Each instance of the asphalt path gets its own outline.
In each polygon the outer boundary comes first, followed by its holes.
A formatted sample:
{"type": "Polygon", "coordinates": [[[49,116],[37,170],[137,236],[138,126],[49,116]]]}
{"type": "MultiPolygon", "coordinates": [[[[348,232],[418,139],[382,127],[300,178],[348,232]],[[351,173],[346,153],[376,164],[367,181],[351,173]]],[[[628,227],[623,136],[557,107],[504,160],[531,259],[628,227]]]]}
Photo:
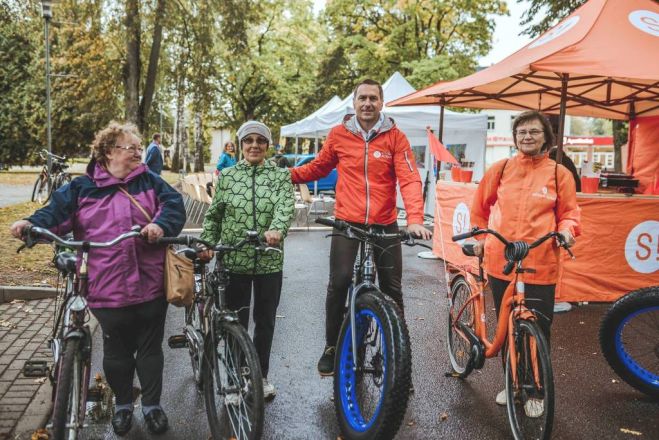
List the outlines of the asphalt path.
{"type": "Polygon", "coordinates": [[[33,188],[33,184],[27,185],[8,185],[2,184],[0,187],[0,207],[3,207],[15,204],[29,201],[31,198],[33,188]]]}
{"type": "MultiPolygon", "coordinates": [[[[484,368],[464,380],[444,377],[449,368],[445,334],[447,302],[440,261],[419,259],[416,254],[422,248],[404,248],[404,289],[407,318],[413,345],[413,377],[415,392],[411,397],[403,424],[396,438],[403,439],[511,439],[505,408],[495,405],[494,397],[504,386],[500,359],[487,360],[484,368]]],[[[287,239],[283,289],[272,351],[270,380],[277,388],[277,397],[266,405],[264,439],[336,439],[340,434],[335,418],[331,378],[320,379],[316,371],[316,364],[324,345],[324,301],[328,270],[329,242],[322,232],[292,232],[287,239]]],[[[567,314],[556,315],[552,330],[552,354],[556,392],[556,407],[553,439],[659,439],[659,405],[619,380],[604,361],[597,342],[598,325],[607,305],[580,306],[567,314]]],[[[206,439],[210,437],[202,396],[195,390],[187,351],[165,348],[165,376],[162,404],[169,417],[170,429],[161,439],[206,439]]],[[[109,424],[93,423],[84,433],[87,439],[115,439],[109,424]]],[[[166,336],[179,333],[183,319],[182,310],[171,307],[168,315],[166,336]]],[[[140,439],[149,437],[138,406],[135,411],[134,425],[125,439],[140,439]]],[[[94,337],[93,372],[101,371],[101,335],[99,330],[94,337]]],[[[492,308],[489,303],[488,310],[493,319],[492,308]]]]}

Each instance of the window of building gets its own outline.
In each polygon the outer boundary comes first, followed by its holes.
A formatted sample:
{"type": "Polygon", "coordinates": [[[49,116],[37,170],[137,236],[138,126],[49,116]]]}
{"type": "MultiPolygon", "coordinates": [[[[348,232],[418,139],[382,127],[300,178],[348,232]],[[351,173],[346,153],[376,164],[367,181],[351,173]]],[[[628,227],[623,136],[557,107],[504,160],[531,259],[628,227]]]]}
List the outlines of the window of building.
{"type": "Polygon", "coordinates": [[[495,128],[495,117],[493,116],[487,116],[487,130],[494,130],[495,128]]]}

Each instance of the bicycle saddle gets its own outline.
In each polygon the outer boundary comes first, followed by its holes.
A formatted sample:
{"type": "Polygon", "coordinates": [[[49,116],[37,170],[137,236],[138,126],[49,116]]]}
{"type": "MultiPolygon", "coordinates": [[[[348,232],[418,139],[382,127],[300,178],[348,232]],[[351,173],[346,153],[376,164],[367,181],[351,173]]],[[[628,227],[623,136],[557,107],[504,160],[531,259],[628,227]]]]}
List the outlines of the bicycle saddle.
{"type": "Polygon", "coordinates": [[[72,253],[68,252],[62,252],[57,254],[55,260],[55,264],[58,270],[64,272],[75,272],[77,259],[76,255],[72,253]]]}

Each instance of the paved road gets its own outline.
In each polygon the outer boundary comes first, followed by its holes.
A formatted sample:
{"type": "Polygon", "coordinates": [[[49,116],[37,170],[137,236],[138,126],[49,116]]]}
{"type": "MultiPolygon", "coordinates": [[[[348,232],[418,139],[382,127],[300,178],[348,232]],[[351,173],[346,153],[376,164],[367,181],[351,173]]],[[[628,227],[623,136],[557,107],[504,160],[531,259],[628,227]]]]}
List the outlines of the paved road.
{"type": "Polygon", "coordinates": [[[33,188],[33,185],[0,185],[0,207],[3,207],[19,203],[30,201],[33,188]]]}
{"type": "MultiPolygon", "coordinates": [[[[417,249],[405,249],[405,288],[407,317],[413,342],[414,358],[413,377],[416,393],[412,396],[404,422],[397,439],[506,439],[511,437],[504,408],[494,404],[494,396],[503,386],[503,375],[498,360],[489,361],[484,368],[463,381],[444,377],[449,365],[445,344],[445,289],[439,285],[440,262],[416,258],[417,249]],[[449,417],[442,421],[443,412],[449,417]]],[[[339,434],[331,400],[332,380],[319,378],[314,367],[323,348],[324,292],[326,288],[329,241],[321,232],[295,232],[287,240],[284,285],[273,349],[270,379],[277,387],[279,395],[267,405],[264,439],[336,439],[339,434]]],[[[597,327],[605,306],[590,305],[556,317],[552,343],[557,399],[553,439],[659,439],[659,405],[617,380],[601,356],[597,342],[597,327]],[[641,432],[642,436],[624,433],[621,429],[641,432]]],[[[171,429],[162,439],[208,439],[209,435],[202,397],[194,390],[187,353],[165,348],[166,363],[163,405],[170,417],[171,429]]],[[[166,337],[177,332],[182,320],[181,310],[170,308],[166,337]]],[[[89,439],[114,438],[110,426],[91,426],[86,435],[89,439]]],[[[149,435],[139,414],[127,439],[142,439],[149,435]]],[[[95,337],[94,371],[100,370],[100,336],[98,331],[95,337]]]]}

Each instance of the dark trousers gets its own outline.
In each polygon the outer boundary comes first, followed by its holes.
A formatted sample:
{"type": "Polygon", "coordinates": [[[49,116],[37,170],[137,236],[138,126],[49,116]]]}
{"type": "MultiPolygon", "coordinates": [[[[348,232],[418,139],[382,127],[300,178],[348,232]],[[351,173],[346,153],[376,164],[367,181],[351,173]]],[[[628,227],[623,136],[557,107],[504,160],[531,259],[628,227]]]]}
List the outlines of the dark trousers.
{"type": "MultiPolygon", "coordinates": [[[[330,258],[330,270],[326,301],[326,345],[336,346],[344,314],[347,294],[351,282],[354,262],[359,248],[359,241],[349,240],[340,236],[334,236],[331,241],[330,258]]],[[[380,289],[397,303],[403,311],[403,302],[401,286],[402,268],[402,253],[399,239],[378,241],[374,248],[374,252],[378,282],[380,289]],[[393,246],[383,253],[388,246],[393,246]]],[[[399,231],[397,224],[395,223],[383,227],[383,231],[387,233],[394,233],[399,231]]],[[[365,225],[355,224],[353,225],[366,229],[365,225]]],[[[332,233],[340,233],[336,229],[332,233]]]]}
{"type": "MultiPolygon", "coordinates": [[[[550,344],[551,323],[553,319],[553,312],[555,300],[555,284],[543,285],[525,284],[525,301],[527,308],[537,310],[538,323],[546,338],[548,345],[550,344]]],[[[488,278],[492,291],[496,309],[497,317],[498,317],[504,293],[510,282],[509,281],[496,278],[488,274],[488,278]]]]}
{"type": "Polygon", "coordinates": [[[107,380],[116,397],[116,404],[121,405],[133,403],[133,378],[136,370],[142,390],[142,402],[143,406],[160,404],[164,359],[162,346],[167,308],[168,304],[163,296],[145,303],[118,308],[99,308],[91,310],[103,330],[103,347],[104,351],[103,366],[107,380]]]}
{"type": "Polygon", "coordinates": [[[267,378],[269,370],[269,362],[276,318],[276,312],[280,299],[282,284],[282,271],[274,273],[257,275],[250,275],[230,273],[230,280],[226,292],[227,305],[229,309],[237,311],[241,325],[248,330],[252,287],[254,292],[254,300],[253,317],[255,326],[253,340],[260,362],[263,377],[267,378]]]}

